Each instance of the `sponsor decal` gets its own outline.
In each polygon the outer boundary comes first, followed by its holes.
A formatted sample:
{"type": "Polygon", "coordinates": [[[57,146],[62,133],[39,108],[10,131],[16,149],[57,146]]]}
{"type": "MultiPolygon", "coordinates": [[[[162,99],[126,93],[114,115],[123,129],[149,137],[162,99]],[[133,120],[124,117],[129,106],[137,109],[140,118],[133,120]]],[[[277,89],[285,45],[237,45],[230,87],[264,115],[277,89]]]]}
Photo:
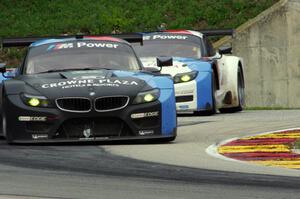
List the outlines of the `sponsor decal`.
{"type": "Polygon", "coordinates": [[[154,134],[154,130],[140,130],[139,133],[139,135],[144,136],[149,135],[153,135],[154,134]]]}
{"type": "Polygon", "coordinates": [[[79,138],[79,140],[83,140],[88,141],[95,140],[95,138],[93,137],[87,137],[89,138],[83,137],[85,138],[79,138]]]}
{"type": "Polygon", "coordinates": [[[89,128],[85,129],[84,128],[83,135],[87,138],[89,138],[91,135],[91,129],[89,128]]]}
{"type": "Polygon", "coordinates": [[[188,94],[193,94],[194,91],[192,90],[183,90],[181,91],[176,91],[175,93],[177,97],[177,95],[188,94]]]}
{"type": "Polygon", "coordinates": [[[117,44],[109,43],[97,43],[93,42],[95,43],[91,42],[80,42],[76,43],[77,47],[80,48],[84,47],[93,48],[116,48],[120,45],[117,44]]]}
{"type": "Polygon", "coordinates": [[[131,114],[131,118],[134,119],[149,117],[155,117],[159,116],[159,111],[155,111],[157,112],[151,112],[141,113],[137,113],[131,114]]]}
{"type": "Polygon", "coordinates": [[[47,121],[47,117],[43,116],[19,116],[18,119],[20,121],[44,121],[42,122],[47,121]]]}
{"type": "Polygon", "coordinates": [[[109,137],[96,137],[95,140],[109,140],[109,137]]]}
{"type": "Polygon", "coordinates": [[[89,42],[79,42],[75,43],[58,43],[50,45],[47,49],[47,51],[58,50],[64,49],[81,48],[118,48],[119,44],[109,43],[90,42],[89,42]]]}
{"type": "Polygon", "coordinates": [[[82,138],[79,138],[79,140],[89,141],[102,140],[103,141],[104,140],[108,140],[111,138],[107,137],[86,137],[82,138]]]}
{"type": "Polygon", "coordinates": [[[178,35],[162,35],[159,34],[155,35],[149,36],[145,36],[144,35],[143,40],[185,40],[189,37],[188,36],[178,35]]]}
{"type": "Polygon", "coordinates": [[[75,77],[71,78],[76,80],[77,79],[103,79],[106,77],[104,76],[94,76],[90,75],[88,76],[83,76],[75,77]]]}
{"type": "Polygon", "coordinates": [[[48,47],[47,50],[48,51],[54,50],[67,49],[72,48],[74,47],[73,43],[56,43],[58,44],[53,44],[48,47]]]}
{"type": "Polygon", "coordinates": [[[40,86],[45,89],[50,88],[60,88],[65,89],[69,88],[82,87],[99,87],[103,86],[112,87],[118,87],[121,85],[133,86],[137,86],[139,84],[135,81],[133,81],[114,79],[77,79],[73,80],[63,81],[60,82],[43,84],[40,86]]]}
{"type": "Polygon", "coordinates": [[[181,105],[177,108],[182,109],[188,109],[189,107],[189,105],[181,105]]]}
{"type": "Polygon", "coordinates": [[[36,140],[39,139],[48,139],[48,134],[32,134],[32,139],[36,140]]]}
{"type": "Polygon", "coordinates": [[[103,74],[105,72],[100,71],[91,70],[87,71],[71,71],[67,73],[76,74],[95,74],[95,73],[99,74],[99,73],[103,74]]]}

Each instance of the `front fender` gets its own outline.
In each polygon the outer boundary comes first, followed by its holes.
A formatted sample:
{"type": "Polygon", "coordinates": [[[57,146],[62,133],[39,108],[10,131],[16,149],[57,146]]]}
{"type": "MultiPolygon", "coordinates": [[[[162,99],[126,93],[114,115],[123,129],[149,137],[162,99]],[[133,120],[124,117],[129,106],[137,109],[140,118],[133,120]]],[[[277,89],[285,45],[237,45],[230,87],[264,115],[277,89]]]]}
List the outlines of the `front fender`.
{"type": "Polygon", "coordinates": [[[220,92],[225,94],[230,91],[232,94],[232,102],[231,107],[235,107],[239,105],[238,96],[238,79],[237,75],[238,73],[238,69],[240,66],[243,72],[243,62],[242,58],[234,56],[229,56],[223,55],[223,56],[218,62],[220,73],[220,92]]]}

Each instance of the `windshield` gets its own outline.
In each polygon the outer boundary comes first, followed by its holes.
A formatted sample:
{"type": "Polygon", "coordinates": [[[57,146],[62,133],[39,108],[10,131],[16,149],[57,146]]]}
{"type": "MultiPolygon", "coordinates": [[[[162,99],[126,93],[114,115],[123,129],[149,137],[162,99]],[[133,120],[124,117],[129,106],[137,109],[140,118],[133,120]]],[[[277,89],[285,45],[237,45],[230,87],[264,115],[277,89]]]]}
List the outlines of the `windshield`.
{"type": "Polygon", "coordinates": [[[184,39],[176,39],[176,36],[168,35],[170,36],[163,34],[165,35],[153,35],[144,37],[144,39],[143,46],[136,44],[135,43],[134,48],[139,57],[156,57],[160,56],[177,57],[183,57],[199,59],[201,56],[200,40],[198,37],[192,36],[182,36],[177,38],[186,38],[184,39]]]}
{"type": "Polygon", "coordinates": [[[32,74],[43,73],[48,71],[63,70],[76,70],[92,68],[93,69],[102,69],[127,70],[139,70],[140,66],[132,48],[126,44],[113,42],[93,40],[89,41],[83,40],[85,41],[44,44],[40,46],[31,48],[28,54],[25,64],[25,74],[32,74]]]}

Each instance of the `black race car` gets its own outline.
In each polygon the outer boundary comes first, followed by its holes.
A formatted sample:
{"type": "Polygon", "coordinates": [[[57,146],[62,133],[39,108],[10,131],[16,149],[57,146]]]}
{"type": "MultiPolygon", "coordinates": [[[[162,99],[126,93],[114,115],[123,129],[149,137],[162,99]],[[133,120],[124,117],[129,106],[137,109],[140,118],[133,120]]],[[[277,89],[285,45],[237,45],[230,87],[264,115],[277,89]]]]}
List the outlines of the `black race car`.
{"type": "MultiPolygon", "coordinates": [[[[107,36],[81,36],[55,39],[50,38],[41,40],[32,38],[10,39],[4,39],[2,43],[4,47],[30,45],[23,63],[19,68],[14,71],[14,75],[3,81],[1,85],[1,98],[3,133],[9,143],[61,142],[78,141],[97,141],[141,139],[158,139],[162,141],[173,141],[176,136],[176,112],[173,81],[169,76],[156,75],[144,71],[140,61],[128,42],[119,38],[107,36]]],[[[0,69],[2,73],[6,73],[6,68],[2,65],[0,69]]]]}

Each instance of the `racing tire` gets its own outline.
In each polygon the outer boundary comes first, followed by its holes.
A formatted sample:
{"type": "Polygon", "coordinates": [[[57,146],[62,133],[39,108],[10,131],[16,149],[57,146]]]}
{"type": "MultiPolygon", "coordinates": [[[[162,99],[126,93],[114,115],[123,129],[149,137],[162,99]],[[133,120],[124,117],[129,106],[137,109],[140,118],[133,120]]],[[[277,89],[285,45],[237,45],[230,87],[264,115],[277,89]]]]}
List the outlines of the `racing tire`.
{"type": "Polygon", "coordinates": [[[8,135],[7,130],[6,117],[4,112],[2,112],[2,131],[3,135],[6,139],[6,141],[8,144],[12,144],[12,140],[10,135],[9,137],[9,133],[8,135]]]}
{"type": "Polygon", "coordinates": [[[0,106],[0,114],[1,112],[0,117],[0,122],[1,120],[0,125],[0,139],[5,137],[3,131],[3,121],[2,117],[3,119],[2,114],[2,109],[0,106]]]}
{"type": "Polygon", "coordinates": [[[237,107],[229,108],[222,108],[218,110],[222,113],[231,113],[238,112],[242,111],[245,103],[245,98],[244,85],[244,81],[242,72],[240,67],[239,66],[238,73],[238,84],[237,82],[238,90],[238,95],[239,105],[237,107]]]}
{"type": "MultiPolygon", "coordinates": [[[[0,122],[1,120],[0,125],[0,137],[3,138],[5,137],[3,130],[3,118],[2,120],[3,116],[3,107],[2,109],[3,105],[2,100],[1,100],[0,107],[0,122]]],[[[4,92],[0,93],[1,97],[0,99],[2,98],[3,94],[3,93],[4,92]]]]}
{"type": "Polygon", "coordinates": [[[208,116],[213,115],[217,112],[216,103],[215,95],[217,88],[217,84],[215,75],[213,72],[212,79],[212,94],[211,92],[212,100],[212,106],[211,110],[203,111],[194,111],[194,115],[199,116],[208,116]]]}
{"type": "MultiPolygon", "coordinates": [[[[8,144],[12,144],[13,142],[13,140],[11,134],[10,135],[7,131],[7,123],[6,119],[7,120],[5,112],[3,108],[2,109],[2,133],[4,138],[5,136],[6,141],[8,144]]],[[[5,102],[5,98],[3,96],[2,100],[2,104],[3,106],[5,102]]]]}

